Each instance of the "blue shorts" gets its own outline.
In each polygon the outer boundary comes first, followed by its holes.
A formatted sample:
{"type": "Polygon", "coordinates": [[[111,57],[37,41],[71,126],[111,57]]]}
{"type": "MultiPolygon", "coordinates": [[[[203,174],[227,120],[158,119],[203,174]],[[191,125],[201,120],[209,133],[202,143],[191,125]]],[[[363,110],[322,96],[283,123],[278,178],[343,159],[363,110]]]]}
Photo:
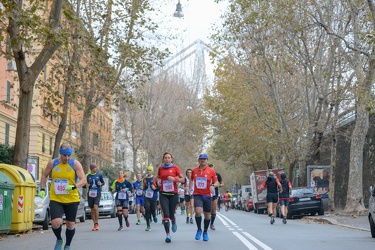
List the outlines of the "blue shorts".
{"type": "Polygon", "coordinates": [[[213,199],[209,196],[198,195],[194,195],[194,207],[202,207],[204,212],[211,212],[212,200],[213,199]]]}
{"type": "Polygon", "coordinates": [[[143,207],[144,205],[144,196],[143,195],[141,196],[136,196],[136,205],[139,205],[143,207]]]}
{"type": "Polygon", "coordinates": [[[279,200],[280,206],[288,206],[289,202],[289,198],[280,198],[279,200]]]}

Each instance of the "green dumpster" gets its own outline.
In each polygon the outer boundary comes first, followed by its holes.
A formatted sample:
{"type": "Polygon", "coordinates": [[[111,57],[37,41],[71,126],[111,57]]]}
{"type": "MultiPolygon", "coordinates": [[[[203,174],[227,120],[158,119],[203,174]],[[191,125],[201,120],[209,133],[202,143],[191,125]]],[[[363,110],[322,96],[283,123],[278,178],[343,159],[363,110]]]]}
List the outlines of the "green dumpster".
{"type": "Polygon", "coordinates": [[[16,233],[28,231],[32,229],[34,218],[35,205],[34,204],[34,199],[36,192],[36,185],[34,177],[26,170],[17,166],[5,164],[0,164],[0,172],[4,173],[11,179],[14,184],[15,188],[14,189],[12,213],[12,223],[10,233],[16,233]]]}
{"type": "Polygon", "coordinates": [[[12,220],[12,201],[14,189],[15,187],[13,183],[9,177],[5,174],[1,172],[0,173],[0,226],[0,233],[3,233],[8,234],[11,228],[12,220]]]}

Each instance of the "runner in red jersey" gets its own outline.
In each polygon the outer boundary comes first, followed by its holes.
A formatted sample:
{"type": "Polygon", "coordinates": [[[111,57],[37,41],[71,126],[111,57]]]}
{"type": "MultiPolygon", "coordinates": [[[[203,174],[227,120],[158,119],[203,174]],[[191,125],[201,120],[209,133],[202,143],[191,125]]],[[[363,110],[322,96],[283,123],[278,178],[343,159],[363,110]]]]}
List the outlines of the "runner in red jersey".
{"type": "Polygon", "coordinates": [[[196,241],[200,239],[202,234],[201,223],[202,220],[201,215],[203,209],[204,217],[204,222],[203,241],[209,241],[207,230],[210,224],[211,209],[212,203],[212,195],[215,191],[215,187],[219,186],[218,178],[214,170],[208,166],[208,156],[205,154],[200,154],[198,160],[199,166],[193,169],[190,182],[190,191],[192,188],[192,183],[194,183],[194,190],[193,197],[194,195],[195,218],[198,230],[195,237],[196,241]]]}
{"type": "Polygon", "coordinates": [[[177,232],[177,226],[175,218],[175,213],[176,207],[179,201],[178,192],[178,188],[177,183],[180,182],[180,183],[184,182],[184,178],[180,169],[178,166],[173,164],[173,156],[169,153],[164,153],[163,158],[164,165],[163,165],[158,168],[158,185],[160,188],[159,196],[160,203],[163,213],[163,217],[164,226],[166,233],[166,237],[165,242],[169,243],[171,242],[170,229],[170,219],[172,222],[172,232],[177,232]]]}

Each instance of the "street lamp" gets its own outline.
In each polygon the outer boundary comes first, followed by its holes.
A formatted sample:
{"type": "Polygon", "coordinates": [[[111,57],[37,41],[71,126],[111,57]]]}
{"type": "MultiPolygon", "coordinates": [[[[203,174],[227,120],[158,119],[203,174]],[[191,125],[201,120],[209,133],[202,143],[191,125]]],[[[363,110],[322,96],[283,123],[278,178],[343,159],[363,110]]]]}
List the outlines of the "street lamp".
{"type": "Polygon", "coordinates": [[[177,5],[176,6],[176,10],[173,15],[175,17],[180,18],[184,17],[184,15],[182,11],[182,7],[180,3],[180,0],[179,0],[177,5]]]}

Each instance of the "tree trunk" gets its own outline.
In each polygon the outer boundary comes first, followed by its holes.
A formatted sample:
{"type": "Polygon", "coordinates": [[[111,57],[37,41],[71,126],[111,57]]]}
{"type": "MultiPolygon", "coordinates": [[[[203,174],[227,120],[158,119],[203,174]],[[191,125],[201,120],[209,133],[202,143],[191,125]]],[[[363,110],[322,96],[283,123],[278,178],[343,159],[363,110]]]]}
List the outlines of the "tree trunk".
{"type": "Polygon", "coordinates": [[[84,114],[83,113],[82,130],[80,135],[81,139],[81,145],[78,152],[79,160],[81,163],[86,174],[88,171],[88,167],[90,163],[90,154],[89,156],[90,148],[90,137],[89,124],[91,116],[92,110],[92,109],[86,106],[84,114]]]}

